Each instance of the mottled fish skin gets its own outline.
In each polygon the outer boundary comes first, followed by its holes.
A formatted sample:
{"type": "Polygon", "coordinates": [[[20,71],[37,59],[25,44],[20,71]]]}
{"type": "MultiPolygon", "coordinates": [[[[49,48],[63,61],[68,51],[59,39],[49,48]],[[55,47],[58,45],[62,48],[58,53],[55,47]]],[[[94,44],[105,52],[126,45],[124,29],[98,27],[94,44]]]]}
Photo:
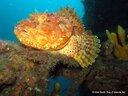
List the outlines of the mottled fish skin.
{"type": "Polygon", "coordinates": [[[70,9],[67,7],[64,9],[61,8],[59,12],[47,13],[36,13],[31,15],[30,18],[29,18],[18,23],[15,27],[14,32],[17,37],[21,43],[27,46],[42,50],[44,50],[48,51],[52,53],[59,53],[73,58],[79,63],[82,68],[88,67],[88,65],[91,65],[94,61],[95,63],[95,59],[100,50],[100,43],[99,39],[95,36],[88,34],[85,30],[84,26],[80,21],[80,20],[77,15],[74,11],[73,9],[70,9]]]}

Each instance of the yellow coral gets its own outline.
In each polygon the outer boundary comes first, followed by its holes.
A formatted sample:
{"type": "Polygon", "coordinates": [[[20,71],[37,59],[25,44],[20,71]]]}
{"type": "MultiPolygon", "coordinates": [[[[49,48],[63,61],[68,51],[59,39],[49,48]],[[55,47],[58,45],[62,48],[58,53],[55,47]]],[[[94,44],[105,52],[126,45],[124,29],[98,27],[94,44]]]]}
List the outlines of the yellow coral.
{"type": "Polygon", "coordinates": [[[120,26],[118,26],[118,29],[117,34],[113,32],[110,33],[107,29],[106,32],[107,36],[110,41],[111,43],[112,41],[112,43],[115,47],[114,51],[114,55],[118,58],[122,60],[126,60],[127,62],[128,58],[128,44],[125,40],[125,33],[124,29],[120,26]],[[121,42],[118,41],[119,39],[120,41],[121,42]]]}

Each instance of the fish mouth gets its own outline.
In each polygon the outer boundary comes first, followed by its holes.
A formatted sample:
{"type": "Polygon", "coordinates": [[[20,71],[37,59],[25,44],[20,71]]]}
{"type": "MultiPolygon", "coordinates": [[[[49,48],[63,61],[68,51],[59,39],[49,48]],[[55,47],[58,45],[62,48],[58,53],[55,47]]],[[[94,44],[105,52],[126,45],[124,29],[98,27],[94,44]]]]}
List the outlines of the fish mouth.
{"type": "Polygon", "coordinates": [[[25,30],[23,30],[25,29],[17,26],[16,25],[15,30],[17,30],[19,32],[23,32],[23,33],[27,34],[29,33],[25,30]]]}

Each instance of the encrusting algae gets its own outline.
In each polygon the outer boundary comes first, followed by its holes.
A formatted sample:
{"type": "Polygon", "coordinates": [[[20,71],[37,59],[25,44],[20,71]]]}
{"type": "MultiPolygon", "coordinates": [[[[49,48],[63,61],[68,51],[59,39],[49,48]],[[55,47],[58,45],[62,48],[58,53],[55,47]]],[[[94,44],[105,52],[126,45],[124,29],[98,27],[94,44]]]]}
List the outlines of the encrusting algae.
{"type": "Polygon", "coordinates": [[[15,34],[22,44],[32,47],[36,49],[45,50],[50,52],[54,54],[54,53],[58,53],[63,54],[70,57],[74,58],[80,65],[80,66],[84,68],[90,65],[94,62],[96,57],[100,50],[99,51],[100,46],[100,42],[97,36],[90,35],[86,32],[84,27],[77,15],[74,11],[74,9],[69,9],[68,5],[65,9],[62,8],[61,7],[59,12],[47,13],[37,13],[37,12],[31,15],[29,19],[26,19],[20,22],[16,25],[14,30],[15,34]]]}
{"type": "Polygon", "coordinates": [[[110,33],[107,29],[106,32],[107,36],[110,41],[115,47],[114,51],[114,55],[118,58],[122,60],[128,61],[128,42],[127,44],[125,37],[126,39],[125,35],[126,37],[125,33],[126,34],[124,30],[121,26],[118,26],[118,34],[117,34],[113,32],[110,33]],[[121,41],[118,41],[119,40],[121,41]]]}

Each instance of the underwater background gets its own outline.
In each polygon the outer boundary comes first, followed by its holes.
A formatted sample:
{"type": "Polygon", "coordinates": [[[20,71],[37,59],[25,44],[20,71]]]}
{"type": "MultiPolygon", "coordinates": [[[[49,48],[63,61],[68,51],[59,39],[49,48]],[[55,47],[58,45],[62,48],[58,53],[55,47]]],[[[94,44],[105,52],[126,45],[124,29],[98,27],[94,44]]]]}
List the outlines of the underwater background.
{"type": "MultiPolygon", "coordinates": [[[[109,75],[111,79],[111,76],[108,70],[111,70],[110,72],[113,72],[112,77],[114,80],[112,79],[112,80],[108,79],[108,81],[110,80],[110,85],[114,82],[115,85],[113,85],[115,87],[116,85],[115,82],[120,82],[116,84],[119,85],[119,90],[120,90],[124,92],[125,91],[125,93],[124,94],[127,96],[127,94],[125,94],[127,91],[128,86],[125,86],[126,85],[128,84],[126,83],[128,81],[127,75],[128,75],[128,65],[125,65],[128,64],[128,53],[127,52],[128,51],[128,1],[127,0],[1,0],[0,2],[0,12],[2,13],[0,14],[0,40],[9,41],[9,42],[20,42],[14,34],[14,28],[17,25],[17,23],[25,19],[29,18],[30,14],[36,13],[35,12],[39,12],[39,13],[48,12],[48,13],[57,12],[60,10],[60,7],[65,8],[68,4],[69,8],[74,8],[83,25],[84,24],[85,27],[85,30],[88,30],[89,34],[94,34],[95,35],[100,39],[101,45],[102,47],[100,48],[101,49],[101,52],[100,53],[98,52],[97,53],[99,53],[99,57],[98,58],[101,58],[96,61],[96,64],[92,67],[86,70],[87,72],[85,72],[86,75],[88,78],[86,78],[84,82],[80,83],[81,84],[81,87],[80,88],[75,90],[74,95],[73,96],[95,96],[95,94],[92,94],[92,92],[89,90],[94,88],[93,92],[96,92],[95,90],[98,90],[98,87],[101,87],[101,90],[104,92],[105,89],[104,88],[110,88],[109,92],[113,87],[111,88],[109,87],[110,86],[104,87],[105,85],[103,85],[107,80],[106,78],[109,78],[109,75]],[[118,48],[117,45],[115,43],[111,38],[112,38],[112,34],[115,34],[114,36],[115,36],[116,39],[121,40],[119,42],[118,48]],[[108,72],[108,75],[106,76],[106,78],[103,76],[103,78],[102,78],[103,80],[100,80],[103,81],[101,85],[99,83],[97,84],[98,81],[95,81],[101,79],[99,78],[101,76],[105,74],[108,72]],[[121,30],[121,32],[120,33],[123,34],[123,36],[121,38],[120,36],[119,33],[117,33],[117,31],[121,30]],[[113,74],[116,74],[119,73],[119,76],[117,75],[118,78],[114,77],[113,74]],[[90,70],[93,70],[94,67],[94,71],[90,74],[90,70]],[[125,36],[124,36],[124,33],[121,33],[121,32],[125,32],[125,36]],[[118,34],[119,36],[116,37],[115,35],[118,34]],[[114,72],[112,70],[119,70],[114,72]],[[97,77],[95,75],[98,74],[99,77],[97,77]],[[124,79],[120,79],[121,78],[124,76],[124,79]],[[106,81],[103,81],[104,79],[103,78],[105,78],[106,81]],[[117,81],[115,79],[119,79],[119,81],[117,81]],[[100,71],[103,72],[101,75],[100,71]],[[105,63],[109,65],[104,65],[105,63]],[[89,88],[86,88],[87,86],[89,86],[89,88]],[[111,65],[111,64],[115,64],[115,65],[111,65]],[[123,84],[121,82],[123,80],[123,84]],[[123,89],[121,90],[120,87],[123,89]],[[108,40],[111,42],[108,42],[108,40]],[[119,46],[122,46],[119,48],[119,46]],[[96,77],[96,80],[94,79],[96,77]],[[97,85],[95,85],[95,82],[97,85]],[[122,54],[120,55],[121,52],[122,54]],[[108,30],[107,32],[106,30],[108,30]],[[112,43],[113,41],[114,43],[112,43]],[[126,47],[124,48],[124,46],[126,47]],[[116,50],[115,52],[114,50],[116,50]],[[115,55],[113,56],[113,54],[115,55]],[[121,66],[120,64],[122,64],[121,66]],[[89,70],[88,72],[87,70],[89,70]],[[80,94],[78,95],[78,93],[80,94]],[[112,69],[115,68],[115,69],[112,69]],[[95,74],[96,71],[96,74],[95,74]],[[98,85],[99,84],[99,86],[98,85]],[[124,84],[124,86],[123,85],[124,84]]],[[[64,77],[62,74],[59,74],[57,77],[51,76],[50,79],[49,78],[50,81],[49,84],[49,96],[58,96],[58,95],[52,95],[52,93],[54,89],[54,87],[56,83],[60,83],[61,86],[61,91],[59,92],[60,93],[60,96],[69,96],[67,95],[69,87],[74,83],[74,80],[64,77]]],[[[0,89],[3,88],[3,85],[0,86],[1,87],[0,89]]],[[[3,50],[2,48],[0,48],[0,51],[3,50]]],[[[35,90],[40,91],[38,88],[35,90]]],[[[22,95],[19,96],[24,96],[22,92],[22,95]]],[[[107,85],[109,84],[109,82],[107,82],[107,85]]],[[[0,95],[0,96],[4,96],[4,95],[0,95]]],[[[1,51],[0,54],[2,53],[3,54],[1,51]]],[[[72,74],[69,75],[72,76],[72,74]]],[[[27,51],[30,50],[28,49],[27,51]]],[[[29,54],[31,56],[31,54],[29,54]]],[[[41,96],[40,94],[39,96],[41,96]]],[[[116,88],[115,88],[116,91],[116,88]]]]}
{"type": "Polygon", "coordinates": [[[59,9],[61,6],[64,7],[67,5],[71,7],[71,8],[75,8],[75,10],[78,14],[81,19],[85,13],[84,11],[84,7],[82,3],[81,4],[81,0],[74,0],[76,1],[68,0],[64,0],[66,1],[60,0],[32,0],[34,1],[29,0],[25,1],[17,0],[1,0],[0,12],[1,10],[2,14],[0,16],[0,22],[1,20],[0,27],[2,33],[0,35],[1,35],[0,38],[7,40],[11,40],[15,41],[17,40],[13,33],[14,29],[14,27],[16,24],[17,23],[23,19],[25,19],[29,17],[29,15],[37,11],[40,12],[55,12],[59,11],[59,9]]]}

